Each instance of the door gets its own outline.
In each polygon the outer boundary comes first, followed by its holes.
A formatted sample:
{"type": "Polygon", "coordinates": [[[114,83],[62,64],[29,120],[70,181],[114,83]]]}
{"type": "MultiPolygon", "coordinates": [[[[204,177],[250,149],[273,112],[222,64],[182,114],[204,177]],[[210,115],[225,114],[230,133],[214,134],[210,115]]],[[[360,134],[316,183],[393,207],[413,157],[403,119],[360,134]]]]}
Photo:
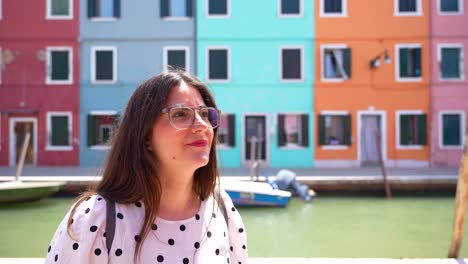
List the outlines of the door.
{"type": "Polygon", "coordinates": [[[382,146],[382,130],[380,125],[381,123],[381,115],[362,115],[361,125],[360,145],[361,143],[361,166],[379,166],[379,145],[382,146]]]}
{"type": "Polygon", "coordinates": [[[244,155],[243,159],[246,164],[251,164],[255,159],[265,164],[267,154],[266,127],[266,116],[258,115],[245,116],[244,135],[244,155]]]}
{"type": "Polygon", "coordinates": [[[30,140],[26,150],[24,165],[30,165],[34,164],[34,149],[33,147],[35,143],[34,132],[34,123],[29,121],[14,122],[14,129],[14,165],[18,164],[25,139],[28,132],[30,133],[30,140]]]}

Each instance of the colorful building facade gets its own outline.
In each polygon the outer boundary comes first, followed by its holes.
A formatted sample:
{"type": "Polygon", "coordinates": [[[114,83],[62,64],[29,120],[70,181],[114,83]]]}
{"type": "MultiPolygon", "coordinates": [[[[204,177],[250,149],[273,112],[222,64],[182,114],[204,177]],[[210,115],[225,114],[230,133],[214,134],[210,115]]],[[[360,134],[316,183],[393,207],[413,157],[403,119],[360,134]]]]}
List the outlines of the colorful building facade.
{"type": "Polygon", "coordinates": [[[102,165],[109,149],[108,142],[131,94],[141,82],[162,71],[168,65],[194,72],[194,25],[192,0],[178,1],[171,0],[155,1],[145,0],[134,3],[119,0],[103,1],[80,1],[81,14],[80,19],[81,60],[80,115],[81,128],[80,155],[81,165],[86,166],[102,165]]]}
{"type": "Polygon", "coordinates": [[[465,26],[468,22],[468,15],[466,11],[466,1],[458,0],[439,0],[431,2],[430,8],[431,62],[431,79],[430,83],[431,93],[430,99],[432,116],[431,121],[432,132],[431,143],[432,148],[431,155],[431,165],[437,167],[451,167],[459,165],[463,149],[468,109],[468,89],[466,55],[466,50],[468,46],[468,31],[465,26]]]}
{"type": "Polygon", "coordinates": [[[429,141],[430,132],[429,83],[430,78],[429,61],[430,48],[428,24],[429,14],[429,0],[389,1],[375,1],[321,0],[315,2],[316,45],[315,50],[316,63],[314,89],[315,110],[316,116],[315,165],[326,167],[378,165],[380,155],[388,166],[428,166],[430,150],[429,141]]]}
{"type": "Polygon", "coordinates": [[[290,1],[281,0],[239,1],[222,0],[220,1],[197,1],[196,37],[197,49],[197,74],[213,91],[219,107],[223,113],[219,134],[219,152],[222,168],[243,167],[250,166],[255,159],[259,160],[263,166],[274,167],[312,167],[314,158],[313,143],[314,129],[312,84],[314,79],[314,41],[314,7],[311,1],[304,0],[290,1]]]}
{"type": "Polygon", "coordinates": [[[80,50],[78,39],[79,33],[78,0],[58,0],[36,1],[16,0],[18,1],[1,1],[0,30],[0,165],[7,166],[15,166],[18,162],[22,147],[28,132],[32,135],[25,153],[25,165],[37,165],[41,166],[58,165],[79,165],[79,98],[80,62],[79,58],[80,50]]]}

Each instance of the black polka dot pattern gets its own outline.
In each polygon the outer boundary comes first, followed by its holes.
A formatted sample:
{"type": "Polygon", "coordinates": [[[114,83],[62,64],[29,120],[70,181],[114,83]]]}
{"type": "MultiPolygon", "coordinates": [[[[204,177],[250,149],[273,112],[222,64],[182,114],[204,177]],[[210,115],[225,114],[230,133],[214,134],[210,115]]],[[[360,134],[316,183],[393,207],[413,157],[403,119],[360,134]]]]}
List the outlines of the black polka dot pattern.
{"type": "Polygon", "coordinates": [[[101,254],[101,249],[98,248],[94,250],[95,255],[98,256],[101,254]]]}
{"type": "Polygon", "coordinates": [[[72,247],[75,251],[76,250],[79,248],[79,244],[78,243],[74,243],[72,247]]]}
{"type": "Polygon", "coordinates": [[[122,220],[124,217],[121,213],[117,213],[117,218],[118,218],[122,220]]]}
{"type": "Polygon", "coordinates": [[[137,242],[141,241],[141,237],[139,235],[135,235],[134,240],[135,238],[136,243],[137,242]]]}
{"type": "Polygon", "coordinates": [[[200,215],[198,214],[195,215],[196,220],[200,220],[200,215]]]}
{"type": "Polygon", "coordinates": [[[216,255],[219,255],[219,249],[216,249],[215,252],[216,255]]]}
{"type": "Polygon", "coordinates": [[[104,198],[100,197],[96,200],[100,201],[104,198]]]}
{"type": "Polygon", "coordinates": [[[90,227],[90,231],[92,232],[96,232],[97,230],[97,226],[94,225],[90,227]]]}
{"type": "Polygon", "coordinates": [[[123,252],[122,253],[122,248],[121,250],[120,248],[116,250],[115,253],[116,256],[121,256],[123,252]]]}
{"type": "Polygon", "coordinates": [[[244,231],[244,229],[243,228],[239,228],[238,232],[239,230],[239,233],[243,233],[244,231]]]}
{"type": "Polygon", "coordinates": [[[184,258],[183,260],[183,264],[188,264],[189,263],[189,259],[188,258],[184,258]]]}
{"type": "Polygon", "coordinates": [[[234,213],[236,211],[235,207],[232,207],[231,209],[234,213]]]}
{"type": "Polygon", "coordinates": [[[186,228],[185,225],[180,225],[180,229],[181,231],[185,231],[186,228]]]}
{"type": "Polygon", "coordinates": [[[88,208],[85,210],[85,214],[89,213],[90,212],[90,208],[88,208]]]}
{"type": "Polygon", "coordinates": [[[161,263],[164,261],[164,257],[162,255],[158,255],[157,257],[157,261],[161,263]]]}
{"type": "Polygon", "coordinates": [[[168,242],[168,244],[172,246],[173,244],[174,246],[175,242],[173,239],[169,239],[168,242]]]}
{"type": "Polygon", "coordinates": [[[152,230],[157,230],[158,228],[159,227],[155,224],[152,224],[152,228],[151,226],[152,230]]]}
{"type": "Polygon", "coordinates": [[[200,243],[199,242],[195,242],[194,246],[197,250],[200,246],[200,243]]]}
{"type": "Polygon", "coordinates": [[[207,237],[211,237],[212,234],[209,230],[207,233],[207,237]]]}
{"type": "Polygon", "coordinates": [[[58,260],[58,255],[57,256],[56,254],[54,259],[56,263],[58,260]]]}
{"type": "Polygon", "coordinates": [[[51,248],[50,244],[48,248],[48,254],[50,252],[51,248]]]}
{"type": "Polygon", "coordinates": [[[141,202],[137,201],[136,203],[135,201],[135,206],[137,207],[141,207],[142,206],[141,202]]]}

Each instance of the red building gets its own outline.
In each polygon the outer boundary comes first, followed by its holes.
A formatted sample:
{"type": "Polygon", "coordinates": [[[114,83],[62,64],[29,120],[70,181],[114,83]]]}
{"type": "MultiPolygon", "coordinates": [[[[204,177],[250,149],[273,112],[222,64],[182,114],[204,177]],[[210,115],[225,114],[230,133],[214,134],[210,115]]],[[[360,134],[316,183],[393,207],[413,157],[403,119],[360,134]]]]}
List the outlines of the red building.
{"type": "Polygon", "coordinates": [[[25,164],[45,166],[52,165],[79,165],[79,159],[79,7],[79,0],[46,0],[36,1],[24,0],[4,1],[0,0],[0,129],[0,166],[13,166],[17,164],[27,131],[31,132],[31,140],[26,152],[25,164]]]}

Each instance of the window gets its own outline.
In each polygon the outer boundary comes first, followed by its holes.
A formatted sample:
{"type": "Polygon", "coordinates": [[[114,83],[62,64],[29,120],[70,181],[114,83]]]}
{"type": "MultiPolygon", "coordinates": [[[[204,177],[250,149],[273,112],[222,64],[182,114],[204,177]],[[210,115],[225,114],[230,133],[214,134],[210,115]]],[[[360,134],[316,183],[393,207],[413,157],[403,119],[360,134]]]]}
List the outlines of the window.
{"type": "Polygon", "coordinates": [[[421,64],[421,46],[418,44],[411,44],[407,45],[397,45],[396,52],[397,61],[396,65],[397,81],[420,81],[422,73],[421,64]]]}
{"type": "Polygon", "coordinates": [[[303,81],[303,47],[282,47],[280,50],[280,77],[282,81],[303,81]]]}
{"type": "Polygon", "coordinates": [[[91,73],[92,83],[97,83],[108,84],[115,83],[117,79],[116,74],[116,64],[117,66],[116,57],[116,47],[93,47],[91,54],[91,73]]]}
{"type": "Polygon", "coordinates": [[[397,111],[397,148],[405,148],[420,147],[426,144],[427,139],[426,124],[426,115],[419,111],[397,111]]]}
{"type": "Polygon", "coordinates": [[[73,84],[73,79],[72,75],[73,71],[72,65],[72,48],[68,47],[47,47],[47,58],[46,63],[47,71],[46,84],[73,84]]]}
{"type": "Polygon", "coordinates": [[[395,15],[398,16],[411,16],[418,15],[418,16],[422,15],[422,4],[421,0],[394,0],[395,6],[395,15]]]}
{"type": "Polygon", "coordinates": [[[347,16],[347,0],[320,0],[320,16],[323,17],[343,17],[347,16]]]}
{"type": "Polygon", "coordinates": [[[325,45],[321,47],[321,51],[322,65],[321,69],[323,81],[339,81],[348,80],[351,76],[351,49],[346,47],[345,45],[325,45]]]}
{"type": "Polygon", "coordinates": [[[282,17],[298,17],[302,16],[302,10],[303,0],[278,0],[279,8],[279,16],[282,17]]]}
{"type": "Polygon", "coordinates": [[[229,9],[230,5],[230,0],[205,0],[207,4],[207,8],[206,9],[207,11],[206,16],[209,17],[227,17],[231,14],[229,9]]]}
{"type": "Polygon", "coordinates": [[[462,148],[464,144],[465,118],[465,113],[462,111],[443,111],[439,113],[439,144],[441,148],[462,148]]]}
{"type": "Polygon", "coordinates": [[[458,15],[463,14],[463,0],[438,0],[438,13],[441,15],[458,15]]]}
{"type": "Polygon", "coordinates": [[[309,145],[308,128],[308,114],[278,114],[278,147],[293,147],[306,147],[309,145]]]}
{"type": "Polygon", "coordinates": [[[230,77],[230,50],[227,48],[218,47],[220,48],[208,48],[207,54],[208,58],[207,57],[208,64],[207,62],[208,71],[207,69],[208,75],[208,81],[219,81],[223,82],[225,81],[229,81],[230,77]]]}
{"type": "Polygon", "coordinates": [[[463,66],[464,62],[463,61],[463,44],[442,44],[438,46],[438,59],[440,68],[439,72],[439,76],[441,80],[460,80],[464,79],[463,66]]]}
{"type": "Polygon", "coordinates": [[[161,0],[160,4],[160,13],[162,18],[167,19],[173,19],[188,18],[192,17],[192,1],[194,0],[161,0]]]}
{"type": "Polygon", "coordinates": [[[88,117],[87,123],[88,125],[87,129],[88,141],[88,146],[95,148],[103,147],[107,147],[118,124],[118,118],[117,112],[113,111],[93,111],[88,117]]]}
{"type": "Polygon", "coordinates": [[[47,10],[46,18],[49,19],[72,19],[73,17],[73,5],[72,0],[47,0],[47,6],[46,10],[47,10]]]}
{"type": "Polygon", "coordinates": [[[90,18],[94,20],[113,20],[120,17],[120,0],[88,0],[88,18],[90,18]]]}
{"type": "Polygon", "coordinates": [[[184,71],[189,71],[188,53],[189,51],[188,47],[165,47],[164,50],[164,65],[169,66],[175,69],[186,70],[184,71]]]}
{"type": "Polygon", "coordinates": [[[340,147],[347,146],[351,145],[351,117],[348,112],[343,112],[323,111],[318,117],[319,141],[319,145],[325,147],[340,147]]]}
{"type": "Polygon", "coordinates": [[[72,112],[47,112],[47,141],[46,150],[72,150],[72,112]]]}
{"type": "Polygon", "coordinates": [[[224,147],[234,147],[235,145],[235,115],[233,114],[222,114],[221,117],[220,124],[218,130],[218,142],[219,146],[224,147]]]}

